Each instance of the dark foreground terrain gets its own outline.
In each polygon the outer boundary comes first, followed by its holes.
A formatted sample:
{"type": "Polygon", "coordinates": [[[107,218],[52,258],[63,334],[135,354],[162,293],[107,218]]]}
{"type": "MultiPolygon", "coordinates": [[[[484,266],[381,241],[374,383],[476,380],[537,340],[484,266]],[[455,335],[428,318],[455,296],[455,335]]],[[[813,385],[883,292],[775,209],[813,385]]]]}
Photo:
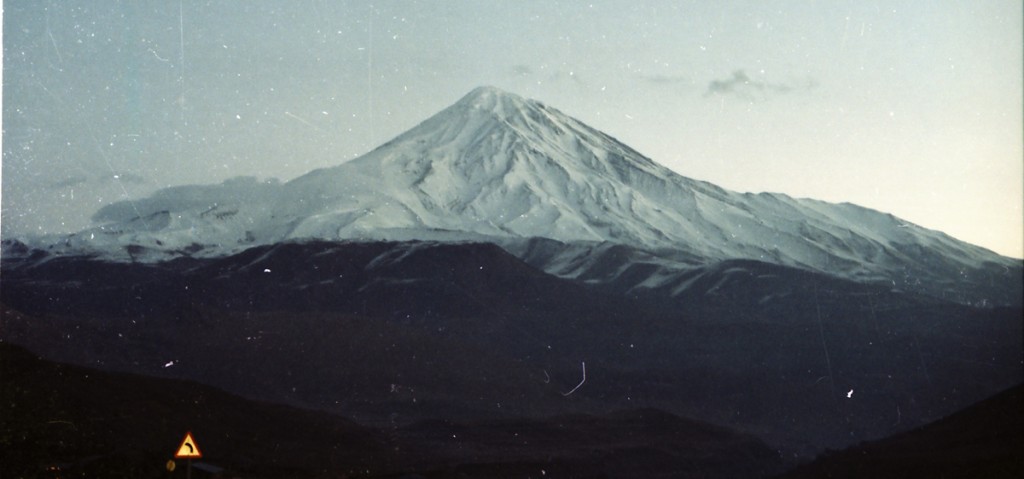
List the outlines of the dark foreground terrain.
{"type": "MultiPolygon", "coordinates": [[[[164,470],[185,431],[192,431],[205,456],[202,461],[222,469],[226,477],[510,477],[769,477],[789,466],[773,450],[751,437],[651,409],[624,411],[599,416],[581,415],[474,423],[431,421],[398,428],[371,429],[330,414],[250,401],[192,382],[104,372],[45,361],[16,346],[0,342],[0,473],[4,477],[184,477],[184,460],[172,475],[164,470]]],[[[779,479],[888,477],[1017,478],[1024,473],[1024,386],[1017,386],[934,423],[887,439],[860,444],[842,451],[827,451],[816,460],[783,474],[779,479]]]]}
{"type": "MultiPolygon", "coordinates": [[[[232,256],[210,259],[184,257],[164,263],[121,263],[28,250],[4,257],[0,307],[0,340],[52,361],[88,368],[121,377],[95,394],[80,386],[62,389],[60,376],[3,393],[36,394],[21,403],[38,407],[54,402],[47,394],[61,390],[71,420],[54,413],[3,415],[58,434],[55,444],[93,444],[93,435],[130,427],[161,432],[144,451],[167,451],[190,428],[208,450],[223,449],[226,465],[253,474],[282,468],[399,474],[411,470],[478,477],[494,471],[573,471],[581,477],[686,477],[690,473],[750,477],[775,472],[783,461],[801,463],[823,453],[902,433],[946,416],[1023,381],[1021,308],[978,307],[756,261],[729,261],[703,266],[678,277],[669,291],[635,289],[632,282],[599,284],[551,276],[490,243],[307,242],[256,247],[232,256]],[[285,418],[218,400],[210,424],[188,421],[198,405],[172,420],[157,407],[128,406],[177,397],[154,379],[176,380],[185,390],[213,387],[207,398],[229,393],[259,404],[279,404],[347,419],[285,418]],[[357,446],[329,434],[366,434],[357,446]],[[110,429],[93,417],[129,418],[110,429]],[[244,431],[265,422],[274,426],[258,433],[244,431]],[[73,397],[89,394],[99,398],[79,404],[73,397]],[[216,421],[239,423],[236,433],[216,421]]],[[[77,460],[118,450],[113,444],[145,445],[145,438],[119,442],[111,435],[99,450],[47,455],[77,460]]]]}
{"type": "Polygon", "coordinates": [[[473,423],[440,421],[424,422],[398,428],[368,428],[330,414],[250,401],[194,382],[112,373],[44,361],[19,347],[0,342],[0,460],[2,477],[184,477],[184,466],[170,476],[164,468],[187,431],[191,431],[207,463],[223,468],[227,476],[264,477],[764,477],[784,466],[774,451],[751,436],[651,409],[624,411],[600,415],[579,415],[473,423]]]}
{"type": "Polygon", "coordinates": [[[921,477],[955,479],[979,478],[1024,478],[1024,386],[1019,385],[957,413],[912,431],[881,440],[861,444],[839,452],[828,452],[813,462],[786,473],[779,479],[823,478],[900,478],[921,477]]]}

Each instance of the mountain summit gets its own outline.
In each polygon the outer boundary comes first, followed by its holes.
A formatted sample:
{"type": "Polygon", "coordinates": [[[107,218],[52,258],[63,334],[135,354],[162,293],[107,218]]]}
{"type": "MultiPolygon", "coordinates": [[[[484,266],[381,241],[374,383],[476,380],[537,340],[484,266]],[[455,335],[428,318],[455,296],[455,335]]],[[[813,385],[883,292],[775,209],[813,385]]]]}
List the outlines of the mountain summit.
{"type": "MultiPolygon", "coordinates": [[[[318,223],[327,216],[346,217],[341,222],[368,232],[395,229],[458,231],[496,237],[547,238],[563,241],[609,241],[640,245],[668,246],[684,238],[677,226],[689,220],[672,214],[674,203],[696,190],[716,193],[718,189],[682,178],[610,137],[554,109],[493,88],[479,88],[445,110],[365,156],[332,169],[314,172],[287,185],[303,198],[315,191],[319,196],[334,195],[355,174],[370,191],[346,190],[350,199],[359,197],[358,204],[345,201],[320,209],[318,223]],[[368,218],[370,211],[387,210],[386,218],[368,218]]],[[[325,236],[318,226],[313,236],[325,236]]],[[[339,223],[330,219],[331,228],[339,223]]]]}
{"type": "MultiPolygon", "coordinates": [[[[414,465],[441,464],[425,474],[449,472],[466,457],[469,476],[542,467],[555,475],[676,476],[694,473],[697,462],[678,454],[680,447],[701,451],[713,468],[742,456],[774,468],[781,454],[811,454],[913,428],[1021,381],[1021,263],[873,210],[772,194],[740,194],[680,176],[602,132],[540,102],[484,86],[365,156],[282,183],[238,177],[220,184],[179,186],[102,208],[95,216],[98,226],[73,235],[3,241],[0,338],[58,360],[116,371],[193,380],[254,399],[334,412],[388,429],[385,435],[414,465]],[[591,424],[608,410],[608,429],[564,427],[567,423],[591,424]],[[729,429],[755,435],[771,447],[752,446],[729,429]],[[673,416],[706,418],[715,427],[676,420],[673,416]],[[552,469],[562,456],[573,468],[552,469]],[[586,461],[599,449],[606,461],[586,461]]],[[[722,477],[769,475],[753,468],[721,472],[722,477]]],[[[67,428],[55,428],[52,442],[66,437],[67,428]]],[[[212,417],[205,428],[223,430],[212,417]]]]}
{"type": "MultiPolygon", "coordinates": [[[[631,249],[630,260],[676,271],[730,259],[749,259],[817,271],[862,281],[882,282],[970,302],[1005,300],[965,293],[962,283],[1020,282],[1021,263],[889,215],[851,204],[834,204],[773,194],[741,194],[680,176],[607,135],[547,105],[491,87],[480,87],[429,119],[360,158],[329,168],[317,170],[283,184],[236,178],[220,185],[174,187],[159,191],[147,199],[110,204],[94,216],[100,226],[67,237],[46,239],[44,243],[75,251],[93,251],[109,257],[156,258],[185,254],[222,255],[256,245],[306,238],[337,240],[471,240],[497,243],[550,272],[564,276],[579,276],[596,267],[591,253],[612,244],[631,249]],[[527,242],[540,238],[557,242],[557,251],[538,255],[527,242]]],[[[635,286],[658,287],[668,275],[663,272],[635,280],[635,286]]]]}

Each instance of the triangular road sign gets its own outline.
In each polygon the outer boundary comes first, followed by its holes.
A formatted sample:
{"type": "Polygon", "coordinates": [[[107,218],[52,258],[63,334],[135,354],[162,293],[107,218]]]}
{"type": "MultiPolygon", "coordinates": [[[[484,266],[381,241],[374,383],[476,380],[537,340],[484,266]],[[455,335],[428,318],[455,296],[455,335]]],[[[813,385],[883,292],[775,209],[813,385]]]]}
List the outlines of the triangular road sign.
{"type": "Polygon", "coordinates": [[[203,456],[189,431],[185,437],[174,456],[176,458],[184,458],[191,459],[200,458],[203,456]]]}

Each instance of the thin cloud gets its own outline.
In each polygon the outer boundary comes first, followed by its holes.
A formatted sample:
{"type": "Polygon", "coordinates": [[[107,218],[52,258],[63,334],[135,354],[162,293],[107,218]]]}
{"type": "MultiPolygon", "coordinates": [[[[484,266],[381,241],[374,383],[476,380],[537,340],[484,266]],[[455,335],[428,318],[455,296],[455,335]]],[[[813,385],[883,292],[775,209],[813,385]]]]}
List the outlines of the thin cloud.
{"type": "Polygon", "coordinates": [[[582,86],[585,82],[576,71],[572,70],[554,69],[549,69],[545,64],[538,68],[534,68],[524,64],[517,64],[512,66],[509,72],[510,76],[516,78],[527,78],[535,80],[539,83],[543,82],[552,83],[562,83],[564,82],[576,84],[582,86]]]}
{"type": "Polygon", "coordinates": [[[693,81],[691,77],[680,75],[641,75],[641,78],[645,81],[655,84],[673,84],[692,83],[693,81]]]}
{"type": "Polygon", "coordinates": [[[142,176],[130,173],[119,173],[117,174],[106,175],[99,177],[100,181],[107,182],[138,184],[144,184],[148,182],[146,178],[142,176]]]}
{"type": "Polygon", "coordinates": [[[527,65],[520,64],[512,66],[512,76],[528,76],[533,74],[533,69],[527,65]]]}
{"type": "Polygon", "coordinates": [[[52,183],[50,186],[51,188],[56,189],[68,188],[77,186],[87,182],[88,178],[81,176],[74,176],[64,180],[52,183]]]}
{"type": "Polygon", "coordinates": [[[118,173],[95,176],[85,176],[79,175],[49,184],[51,189],[61,189],[74,188],[82,186],[93,186],[114,183],[141,185],[150,183],[145,177],[130,173],[118,173]]]}
{"type": "Polygon", "coordinates": [[[793,80],[785,82],[770,82],[751,78],[743,69],[734,71],[730,78],[712,80],[708,86],[705,97],[717,95],[734,95],[748,100],[765,99],[775,96],[809,91],[817,87],[817,82],[810,78],[803,80],[793,80]]]}

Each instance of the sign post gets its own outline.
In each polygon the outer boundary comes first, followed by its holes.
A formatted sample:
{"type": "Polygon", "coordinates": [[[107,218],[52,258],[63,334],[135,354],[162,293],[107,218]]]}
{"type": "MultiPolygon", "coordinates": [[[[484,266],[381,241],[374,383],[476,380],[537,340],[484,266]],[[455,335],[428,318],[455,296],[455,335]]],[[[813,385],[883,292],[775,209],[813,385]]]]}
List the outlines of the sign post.
{"type": "Polygon", "coordinates": [[[202,454],[192,436],[190,430],[186,435],[178,449],[174,457],[180,459],[187,459],[186,479],[191,479],[192,459],[196,458],[197,459],[202,457],[202,454]]]}

